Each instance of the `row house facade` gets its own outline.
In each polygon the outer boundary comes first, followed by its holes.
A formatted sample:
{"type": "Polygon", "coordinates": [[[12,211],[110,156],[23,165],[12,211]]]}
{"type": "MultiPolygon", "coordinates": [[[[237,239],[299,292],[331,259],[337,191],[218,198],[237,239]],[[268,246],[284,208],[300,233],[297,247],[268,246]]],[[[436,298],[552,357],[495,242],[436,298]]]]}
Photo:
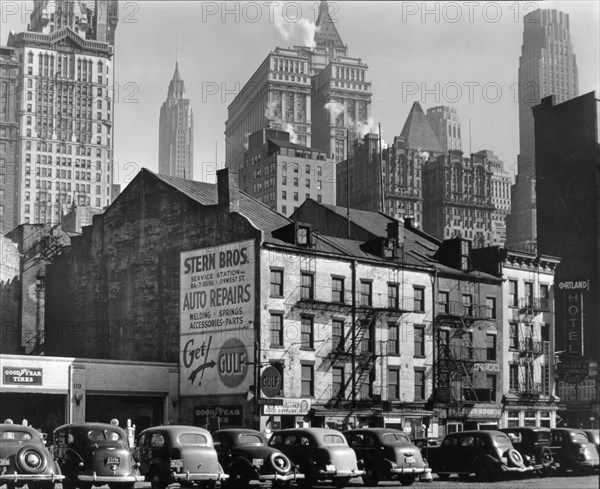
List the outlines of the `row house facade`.
{"type": "MultiPolygon", "coordinates": [[[[468,240],[439,241],[412,225],[382,214],[328,205],[308,199],[289,219],[238,189],[236,174],[222,169],[216,185],[156,174],[143,169],[114,203],[54,258],[45,275],[46,334],[44,349],[45,356],[90,358],[178,366],[178,390],[168,392],[168,421],[210,427],[244,425],[268,429],[301,425],[344,427],[353,425],[396,426],[415,436],[442,436],[451,430],[503,425],[505,413],[502,366],[509,356],[504,351],[505,326],[502,275],[495,256],[476,261],[468,240]]],[[[107,410],[119,401],[109,396],[107,410]]]]}

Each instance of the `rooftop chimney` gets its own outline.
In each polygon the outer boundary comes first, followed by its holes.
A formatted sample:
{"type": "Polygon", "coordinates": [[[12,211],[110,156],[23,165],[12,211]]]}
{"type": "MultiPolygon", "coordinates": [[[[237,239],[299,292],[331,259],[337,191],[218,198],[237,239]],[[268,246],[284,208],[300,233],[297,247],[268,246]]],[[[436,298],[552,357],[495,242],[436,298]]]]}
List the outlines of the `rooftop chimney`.
{"type": "Polygon", "coordinates": [[[227,206],[230,212],[239,212],[239,196],[238,173],[226,168],[217,171],[217,181],[218,201],[218,205],[223,207],[227,206]]]}

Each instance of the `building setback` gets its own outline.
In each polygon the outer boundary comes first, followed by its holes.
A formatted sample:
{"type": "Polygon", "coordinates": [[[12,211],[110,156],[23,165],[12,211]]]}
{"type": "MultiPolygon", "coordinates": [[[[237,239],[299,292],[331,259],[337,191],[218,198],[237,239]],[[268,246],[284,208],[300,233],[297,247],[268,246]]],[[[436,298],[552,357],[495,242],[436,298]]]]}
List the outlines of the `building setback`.
{"type": "Polygon", "coordinates": [[[536,168],[538,164],[543,165],[544,161],[537,161],[532,107],[538,104],[542,98],[554,94],[558,103],[568,100],[578,95],[578,70],[570,33],[569,15],[556,10],[535,10],[524,17],[524,28],[522,50],[519,60],[518,80],[519,92],[519,131],[520,153],[518,157],[518,167],[515,184],[511,188],[512,209],[507,219],[507,246],[511,248],[535,252],[536,246],[536,168]]]}
{"type": "Polygon", "coordinates": [[[185,85],[180,76],[177,62],[173,77],[169,85],[167,98],[161,107],[159,123],[159,173],[170,176],[174,176],[193,180],[193,114],[190,101],[186,96],[185,85]]]}
{"type": "Polygon", "coordinates": [[[228,117],[225,130],[227,167],[237,170],[241,168],[248,135],[266,127],[289,132],[291,142],[323,151],[337,163],[347,156],[347,137],[355,138],[367,132],[370,125],[371,97],[371,85],[367,78],[368,67],[361,59],[348,56],[347,50],[330,15],[327,1],[322,1],[319,9],[313,46],[295,46],[291,48],[276,48],[267,57],[228,107],[228,117]]]}
{"type": "Polygon", "coordinates": [[[114,37],[118,14],[117,2],[96,0],[89,5],[79,2],[62,0],[35,2],[31,18],[30,31],[9,35],[8,46],[13,47],[21,65],[16,91],[19,135],[17,153],[17,223],[47,223],[56,224],[72,205],[86,206],[101,210],[112,202],[113,127],[114,79],[113,63],[114,37]]]}
{"type": "Polygon", "coordinates": [[[335,165],[325,152],[290,142],[290,136],[288,132],[271,129],[262,129],[248,136],[248,149],[245,153],[243,167],[240,171],[240,189],[285,215],[291,214],[305,199],[312,198],[319,202],[333,204],[335,200],[335,165]]]}
{"type": "Polygon", "coordinates": [[[556,309],[556,350],[565,352],[560,356],[563,366],[575,362],[585,367],[582,374],[577,376],[559,366],[559,386],[567,401],[567,409],[563,416],[571,426],[583,425],[598,428],[598,366],[600,342],[598,326],[600,319],[600,231],[598,227],[600,220],[600,185],[598,181],[600,109],[597,93],[591,92],[561,103],[554,97],[546,97],[533,110],[535,125],[537,190],[538,212],[537,216],[538,236],[538,248],[541,252],[561,256],[562,260],[556,279],[559,285],[556,309]]]}

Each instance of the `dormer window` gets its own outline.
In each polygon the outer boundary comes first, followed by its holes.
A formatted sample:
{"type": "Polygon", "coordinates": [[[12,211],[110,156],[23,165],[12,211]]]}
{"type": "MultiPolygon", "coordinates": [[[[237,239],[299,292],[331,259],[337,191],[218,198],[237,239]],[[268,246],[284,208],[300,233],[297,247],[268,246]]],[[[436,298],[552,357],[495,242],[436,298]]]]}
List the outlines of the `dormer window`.
{"type": "Polygon", "coordinates": [[[308,246],[310,243],[310,228],[306,226],[303,226],[299,225],[296,230],[296,244],[302,246],[308,246]]]}

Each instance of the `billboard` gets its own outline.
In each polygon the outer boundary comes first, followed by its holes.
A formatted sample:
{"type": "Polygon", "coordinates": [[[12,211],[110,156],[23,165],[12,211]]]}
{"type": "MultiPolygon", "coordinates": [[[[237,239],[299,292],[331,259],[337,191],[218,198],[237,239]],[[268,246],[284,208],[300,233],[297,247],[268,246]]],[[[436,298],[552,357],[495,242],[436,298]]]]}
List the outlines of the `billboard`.
{"type": "Polygon", "coordinates": [[[254,332],[253,325],[256,299],[255,274],[255,245],[253,239],[227,244],[182,252],[180,258],[180,396],[234,394],[246,393],[253,382],[252,369],[254,342],[254,332]]]}

